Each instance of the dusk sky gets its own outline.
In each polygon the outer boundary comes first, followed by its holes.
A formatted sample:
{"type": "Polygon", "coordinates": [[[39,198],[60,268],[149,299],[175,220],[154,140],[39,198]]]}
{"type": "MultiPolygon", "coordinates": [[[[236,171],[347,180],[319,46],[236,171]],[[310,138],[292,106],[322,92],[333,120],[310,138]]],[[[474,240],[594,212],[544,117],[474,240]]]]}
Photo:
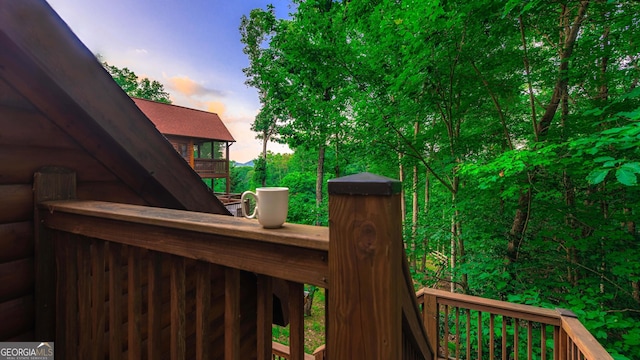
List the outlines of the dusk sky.
{"type": "MultiPolygon", "coordinates": [[[[230,160],[245,162],[258,157],[261,150],[261,141],[255,138],[256,134],[249,129],[260,107],[256,90],[245,85],[245,79],[242,69],[248,66],[247,56],[242,52],[243,45],[240,41],[239,25],[241,16],[256,8],[266,8],[267,4],[274,4],[278,18],[286,17],[290,11],[288,0],[191,0],[187,1],[169,0],[47,0],[50,4],[79,38],[93,53],[102,55],[105,61],[120,68],[127,67],[138,75],[162,82],[174,104],[218,113],[237,141],[230,149],[230,160]]],[[[285,146],[271,143],[268,149],[274,152],[289,152],[285,146]]]]}

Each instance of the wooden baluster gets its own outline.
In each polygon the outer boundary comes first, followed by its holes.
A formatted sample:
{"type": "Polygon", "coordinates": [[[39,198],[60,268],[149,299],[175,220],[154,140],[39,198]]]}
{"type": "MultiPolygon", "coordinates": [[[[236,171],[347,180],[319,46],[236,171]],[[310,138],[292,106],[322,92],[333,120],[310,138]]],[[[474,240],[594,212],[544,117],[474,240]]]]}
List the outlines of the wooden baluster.
{"type": "Polygon", "coordinates": [[[289,338],[290,344],[290,360],[304,360],[304,289],[303,284],[292,282],[288,282],[289,294],[288,304],[289,308],[290,334],[289,338]]]}
{"type": "Polygon", "coordinates": [[[329,282],[331,289],[327,351],[329,360],[365,358],[374,360],[400,359],[402,350],[402,305],[401,298],[403,282],[398,280],[402,275],[402,224],[400,206],[401,182],[369,174],[361,174],[329,180],[329,230],[330,234],[329,251],[329,282]]]}
{"type": "Polygon", "coordinates": [[[444,334],[442,347],[443,347],[444,354],[444,358],[448,358],[449,356],[449,335],[450,337],[449,330],[449,306],[447,305],[443,305],[444,311],[444,334]]]}
{"type": "Polygon", "coordinates": [[[527,324],[527,359],[531,359],[532,357],[532,321],[528,321],[527,324]]]}
{"type": "Polygon", "coordinates": [[[133,247],[127,247],[128,253],[128,314],[127,318],[128,326],[128,359],[135,360],[141,359],[141,332],[140,328],[141,316],[141,276],[140,253],[140,249],[133,247]]]}
{"type": "Polygon", "coordinates": [[[148,329],[147,350],[149,359],[156,359],[164,356],[162,345],[161,333],[162,329],[162,298],[161,294],[162,284],[162,271],[163,257],[161,253],[153,251],[149,252],[147,269],[148,273],[148,329]]]}
{"type": "Polygon", "coordinates": [[[91,313],[92,331],[91,358],[96,360],[104,357],[106,350],[104,347],[105,323],[105,252],[104,254],[105,241],[100,241],[92,240],[90,245],[91,267],[92,278],[91,285],[91,301],[92,299],[91,313]]]}
{"type": "Polygon", "coordinates": [[[566,351],[564,351],[565,347],[563,340],[566,340],[562,337],[567,335],[565,334],[563,335],[564,332],[561,329],[561,325],[558,326],[554,326],[554,333],[553,337],[555,346],[554,347],[554,360],[566,360],[566,351]]]}
{"type": "Polygon", "coordinates": [[[502,349],[501,347],[502,353],[502,358],[503,360],[507,360],[508,356],[507,355],[507,323],[508,319],[505,315],[502,318],[502,349]]]}
{"type": "Polygon", "coordinates": [[[56,265],[57,269],[56,311],[57,315],[56,328],[56,340],[58,345],[56,347],[56,355],[63,359],[70,358],[79,353],[77,343],[78,345],[78,295],[77,280],[78,276],[77,265],[77,241],[70,238],[70,234],[66,233],[57,233],[55,244],[57,261],[56,265]]]}
{"type": "Polygon", "coordinates": [[[471,358],[471,336],[470,331],[471,325],[471,314],[469,309],[466,309],[466,358],[471,358]]]}
{"type": "Polygon", "coordinates": [[[78,338],[79,348],[78,357],[84,359],[91,359],[91,351],[90,347],[92,342],[91,309],[91,268],[89,242],[86,238],[76,236],[74,240],[78,243],[77,247],[78,277],[78,305],[79,309],[78,316],[79,321],[78,338]]]}
{"type": "Polygon", "coordinates": [[[456,359],[460,359],[460,336],[460,308],[456,306],[455,315],[455,331],[456,335],[455,348],[455,355],[456,359]]]}
{"type": "Polygon", "coordinates": [[[110,243],[108,250],[109,282],[109,354],[110,360],[118,360],[122,359],[123,343],[122,322],[122,267],[121,256],[122,246],[115,243],[110,243]]]}
{"type": "Polygon", "coordinates": [[[240,360],[240,300],[240,271],[236,269],[226,268],[225,271],[225,330],[224,334],[225,342],[225,360],[240,360]]]}
{"type": "Polygon", "coordinates": [[[196,266],[196,360],[203,360],[210,359],[210,320],[211,298],[211,264],[203,262],[198,262],[196,266]]]}
{"type": "Polygon", "coordinates": [[[519,319],[515,318],[513,318],[514,338],[514,345],[513,343],[514,349],[514,360],[518,360],[519,356],[519,319]]]}
{"type": "Polygon", "coordinates": [[[482,312],[478,310],[478,322],[477,320],[478,328],[478,355],[478,359],[482,359],[483,348],[482,339],[482,312]]]}
{"type": "Polygon", "coordinates": [[[495,316],[492,312],[490,315],[489,324],[489,332],[490,330],[489,339],[489,358],[494,360],[495,354],[495,316]]]}
{"type": "Polygon", "coordinates": [[[541,360],[546,360],[547,356],[546,335],[546,327],[548,327],[544,324],[541,324],[541,360]]]}
{"type": "Polygon", "coordinates": [[[273,312],[273,293],[272,278],[265,275],[258,275],[257,280],[257,360],[267,360],[272,358],[272,334],[273,312]]]}
{"type": "Polygon", "coordinates": [[[185,318],[185,261],[183,257],[176,256],[172,256],[170,260],[171,305],[171,360],[184,360],[186,355],[186,334],[185,327],[186,323],[185,318]]]}

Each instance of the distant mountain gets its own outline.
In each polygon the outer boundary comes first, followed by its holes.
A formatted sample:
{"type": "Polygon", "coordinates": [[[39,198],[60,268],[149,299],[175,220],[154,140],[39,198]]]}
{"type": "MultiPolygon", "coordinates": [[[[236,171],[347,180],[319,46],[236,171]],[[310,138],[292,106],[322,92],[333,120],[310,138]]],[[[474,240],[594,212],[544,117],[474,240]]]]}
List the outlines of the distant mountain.
{"type": "Polygon", "coordinates": [[[254,161],[252,160],[244,163],[236,162],[235,161],[235,166],[238,167],[253,167],[254,165],[254,161]]]}

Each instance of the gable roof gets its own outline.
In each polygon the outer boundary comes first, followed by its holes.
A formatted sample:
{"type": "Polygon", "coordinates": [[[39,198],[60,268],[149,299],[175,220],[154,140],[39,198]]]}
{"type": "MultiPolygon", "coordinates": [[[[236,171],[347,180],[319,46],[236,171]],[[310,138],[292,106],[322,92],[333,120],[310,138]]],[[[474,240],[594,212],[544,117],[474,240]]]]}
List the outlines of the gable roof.
{"type": "Polygon", "coordinates": [[[188,137],[231,142],[235,142],[235,140],[217,114],[199,110],[137,98],[133,98],[134,102],[142,111],[155,125],[162,134],[188,137]]]}
{"type": "MultiPolygon", "coordinates": [[[[10,90],[29,103],[37,114],[72,141],[78,149],[92,158],[117,179],[151,206],[225,214],[230,214],[221,203],[144,114],[114,81],[91,52],[87,49],[49,5],[44,0],[0,0],[0,78],[10,90]]],[[[86,174],[91,174],[91,169],[80,169],[86,174]]],[[[18,122],[14,126],[28,126],[18,122]]]]}

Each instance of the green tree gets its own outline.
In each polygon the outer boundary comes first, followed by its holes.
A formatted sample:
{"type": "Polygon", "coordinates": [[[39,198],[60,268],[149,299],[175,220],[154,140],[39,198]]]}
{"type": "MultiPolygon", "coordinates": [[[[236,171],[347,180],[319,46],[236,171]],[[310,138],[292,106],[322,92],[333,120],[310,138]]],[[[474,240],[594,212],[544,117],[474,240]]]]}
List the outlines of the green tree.
{"type": "Polygon", "coordinates": [[[113,65],[109,65],[106,61],[102,61],[102,65],[112,77],[114,80],[129,96],[139,98],[170,104],[169,93],[165,91],[163,84],[155,80],[151,80],[148,78],[139,78],[134,72],[127,68],[119,68],[113,65]]]}

